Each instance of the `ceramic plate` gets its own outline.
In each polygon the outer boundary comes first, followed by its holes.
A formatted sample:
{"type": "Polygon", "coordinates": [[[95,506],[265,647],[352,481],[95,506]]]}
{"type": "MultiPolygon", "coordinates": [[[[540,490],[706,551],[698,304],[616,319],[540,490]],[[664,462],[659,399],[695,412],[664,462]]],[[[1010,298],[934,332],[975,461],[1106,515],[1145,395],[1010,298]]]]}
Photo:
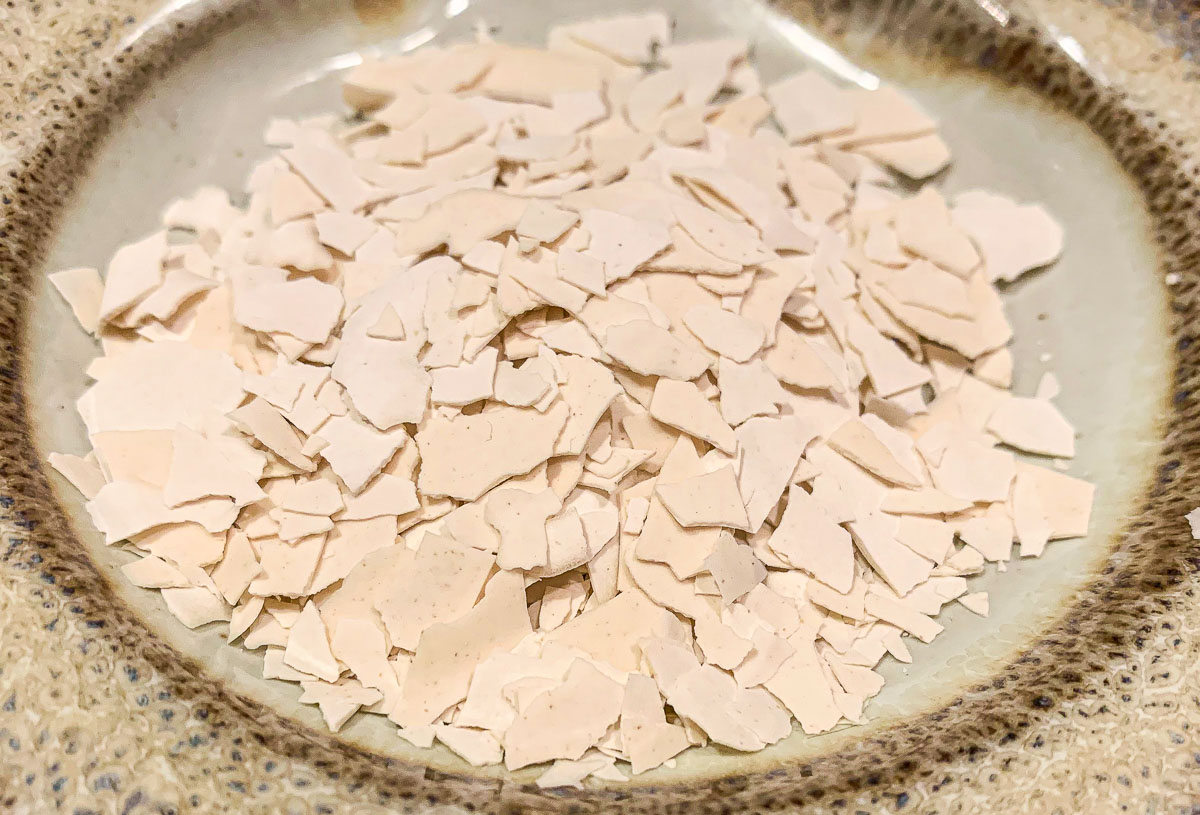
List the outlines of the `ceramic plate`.
{"type": "Polygon", "coordinates": [[[410,748],[381,717],[360,716],[334,737],[292,684],[261,680],[261,655],[225,646],[219,624],[189,631],[168,614],[157,593],[132,588],[117,570],[130,556],[102,545],[73,490],[39,463],[47,450],[86,452],[86,435],[74,409],[94,347],[44,278],[49,269],[102,264],[115,248],[155,228],[164,204],[206,182],[234,189],[265,151],[260,135],[271,116],[318,113],[339,108],[338,76],[364,53],[393,53],[468,37],[482,20],[507,42],[540,42],[550,23],[641,7],[627,0],[499,0],[211,3],[65,0],[0,11],[0,47],[16,80],[0,88],[3,208],[0,223],[0,331],[0,469],[4,540],[0,553],[0,806],[19,811],[437,811],[719,811],[813,808],[838,812],[978,810],[1048,812],[1184,811],[1200,799],[1200,600],[1194,597],[1200,561],[1183,515],[1200,500],[1191,483],[1198,459],[1191,334],[1197,226],[1193,149],[1198,109],[1185,15],[1133,14],[1089,2],[768,4],[755,0],[662,0],[680,39],[729,34],[748,37],[766,80],[810,65],[862,88],[897,83],[940,119],[956,163],[940,185],[949,193],[976,186],[1045,203],[1065,225],[1067,246],[1061,262],[1004,290],[1015,333],[1016,392],[1029,393],[1045,370],[1062,381],[1061,408],[1081,433],[1071,471],[1099,486],[1090,536],[1052,544],[1042,558],[971,580],[991,593],[991,616],[981,621],[956,605],[938,618],[948,629],[932,646],[914,645],[912,666],[885,661],[886,690],[868,705],[869,723],[813,738],[799,733],[752,756],[707,747],[625,784],[544,793],[531,784],[533,774],[473,769],[447,751],[410,748]]]}

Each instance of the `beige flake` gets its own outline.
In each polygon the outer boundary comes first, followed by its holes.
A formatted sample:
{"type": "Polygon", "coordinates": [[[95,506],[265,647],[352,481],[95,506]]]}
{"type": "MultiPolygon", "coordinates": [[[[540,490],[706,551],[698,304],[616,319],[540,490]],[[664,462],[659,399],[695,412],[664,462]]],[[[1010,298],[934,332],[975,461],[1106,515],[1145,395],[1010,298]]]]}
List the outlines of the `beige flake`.
{"type": "Polygon", "coordinates": [[[230,609],[224,602],[211,588],[203,586],[196,586],[185,588],[162,588],[162,597],[170,612],[189,628],[196,628],[211,622],[229,619],[230,609]]]}
{"type": "Polygon", "coordinates": [[[546,639],[546,643],[555,643],[576,648],[598,661],[605,663],[620,671],[634,671],[638,668],[639,641],[653,635],[655,625],[663,613],[643,592],[634,589],[626,591],[567,622],[553,631],[546,639]]]}
{"type": "Polygon", "coordinates": [[[236,604],[250,584],[261,572],[256,552],[245,534],[239,530],[235,529],[230,531],[222,561],[211,571],[211,578],[213,583],[227,602],[231,604],[236,604]]]}
{"type": "Polygon", "coordinates": [[[164,275],[163,265],[168,253],[166,232],[157,232],[138,242],[126,245],[115,253],[106,270],[103,294],[99,303],[98,318],[101,323],[113,321],[123,311],[138,302],[160,285],[164,275]]]}
{"type": "Polygon", "coordinates": [[[98,329],[104,284],[95,268],[75,268],[48,274],[48,279],[70,307],[72,312],[82,328],[89,333],[95,333],[98,329]]]}
{"type": "Polygon", "coordinates": [[[774,698],[761,689],[739,689],[731,676],[713,667],[706,665],[687,672],[676,681],[667,692],[667,699],[679,714],[696,723],[713,741],[738,750],[748,751],[757,750],[782,738],[790,732],[790,717],[774,698]]]}
{"type": "Polygon", "coordinates": [[[719,538],[712,553],[705,558],[704,567],[713,575],[724,602],[728,604],[742,597],[766,577],[766,568],[754,555],[749,547],[738,543],[730,536],[725,535],[719,538]]]}
{"type": "Polygon", "coordinates": [[[720,408],[722,416],[727,423],[735,427],[754,416],[772,416],[777,414],[780,405],[786,402],[787,396],[775,376],[762,360],[753,360],[742,365],[723,357],[718,361],[717,380],[720,392],[720,408]]]}
{"type": "Polygon", "coordinates": [[[106,483],[106,479],[99,466],[92,460],[67,454],[49,453],[48,462],[87,499],[92,499],[106,483]]]}
{"type": "Polygon", "coordinates": [[[497,563],[502,569],[530,569],[547,565],[548,560],[548,541],[546,533],[546,521],[561,509],[561,499],[549,488],[533,494],[523,489],[501,488],[490,493],[485,514],[488,524],[496,529],[500,538],[497,563]]]}
{"type": "Polygon", "coordinates": [[[1004,443],[1030,453],[1066,458],[1072,458],[1075,453],[1074,429],[1050,401],[1043,399],[1009,396],[1000,403],[988,419],[986,428],[1004,443]]]}
{"type": "Polygon", "coordinates": [[[616,722],[620,714],[623,693],[621,685],[606,676],[585,660],[577,660],[571,667],[562,685],[536,698],[528,708],[520,714],[505,734],[505,765],[510,770],[556,758],[577,759],[593,744],[602,737],[609,726],[616,722]],[[568,722],[563,720],[560,710],[578,711],[568,722]]]}
{"type": "Polygon", "coordinates": [[[377,226],[370,220],[364,217],[344,212],[319,212],[314,218],[319,240],[325,245],[335,249],[345,255],[353,256],[356,250],[376,232],[377,226]]]}
{"type": "Polygon", "coordinates": [[[932,570],[932,563],[914,552],[896,539],[896,521],[890,516],[874,514],[852,521],[849,525],[854,541],[862,555],[888,584],[899,594],[905,595],[915,586],[926,579],[932,570]]]}
{"type": "Polygon", "coordinates": [[[606,282],[611,283],[630,276],[637,267],[670,245],[670,236],[666,227],[659,222],[642,220],[631,216],[599,209],[586,209],[581,212],[582,225],[592,237],[585,254],[604,263],[606,282]]]}
{"type": "Polygon", "coordinates": [[[745,503],[750,524],[749,529],[753,532],[758,530],[787,487],[789,480],[806,448],[817,433],[798,416],[779,417],[757,417],[750,419],[737,428],[735,432],[743,457],[738,483],[740,493],[745,503]]]}
{"type": "Polygon", "coordinates": [[[914,180],[924,180],[939,173],[950,163],[951,155],[949,148],[939,135],[932,133],[914,138],[865,144],[858,148],[858,152],[914,180]]]}
{"type": "Polygon", "coordinates": [[[417,726],[432,723],[445,709],[466,697],[471,675],[477,665],[493,653],[511,648],[532,630],[525,604],[523,580],[519,574],[501,571],[489,580],[482,599],[474,608],[453,621],[433,625],[422,633],[413,662],[404,684],[402,701],[392,715],[401,726],[417,726]]]}
{"type": "Polygon", "coordinates": [[[241,325],[263,332],[283,332],[304,341],[317,344],[325,342],[340,318],[343,304],[341,295],[337,288],[312,278],[303,278],[298,280],[256,285],[235,294],[234,315],[241,325]]]}
{"type": "Polygon", "coordinates": [[[334,732],[338,731],[361,706],[374,704],[382,697],[378,690],[365,688],[354,679],[341,679],[335,684],[318,681],[300,682],[304,692],[299,699],[303,703],[317,704],[328,727],[334,732]]]}
{"type": "Polygon", "coordinates": [[[351,492],[356,493],[362,490],[381,470],[400,448],[408,442],[408,435],[402,427],[382,432],[349,416],[332,418],[319,429],[319,436],[328,443],[319,453],[351,492]]]}
{"type": "Polygon", "coordinates": [[[989,612],[989,598],[987,592],[979,592],[963,595],[957,599],[960,603],[974,613],[983,617],[987,617],[989,612]]]}
{"type": "Polygon", "coordinates": [[[831,519],[819,502],[797,485],[792,484],[789,488],[787,505],[780,521],[768,541],[768,546],[795,568],[802,569],[828,585],[843,593],[850,590],[853,578],[854,554],[850,535],[831,519]]]}
{"type": "Polygon", "coordinates": [[[815,138],[850,130],[856,123],[857,118],[854,106],[848,93],[838,88],[814,70],[807,70],[791,76],[768,87],[766,94],[774,108],[774,114],[790,143],[805,142],[815,138]]]}
{"type": "Polygon", "coordinates": [[[165,561],[153,555],[148,555],[124,566],[120,569],[134,585],[144,588],[186,588],[193,584],[176,568],[165,561]]]}
{"type": "Polygon", "coordinates": [[[426,535],[413,560],[395,580],[390,595],[377,604],[392,643],[407,650],[415,650],[422,633],[432,625],[457,619],[474,607],[495,560],[490,554],[441,536],[426,535]]]}
{"type": "Polygon", "coordinates": [[[499,739],[492,732],[437,723],[434,727],[435,738],[473,766],[482,766],[499,763],[504,755],[499,739]]]}
{"type": "Polygon", "coordinates": [[[461,500],[473,500],[508,477],[527,472],[553,455],[554,443],[567,421],[570,410],[564,403],[557,402],[544,414],[529,409],[504,406],[477,416],[460,416],[454,419],[431,418],[415,437],[423,462],[418,484],[420,490],[432,495],[445,495],[461,500]]]}
{"type": "Polygon", "coordinates": [[[961,193],[955,198],[952,216],[955,223],[967,231],[982,255],[988,280],[1013,281],[1026,271],[1050,264],[1061,255],[1063,240],[1062,228],[1041,205],[1033,204],[1022,205],[1002,196],[977,190],[961,193]]]}
{"type": "Polygon", "coordinates": [[[284,663],[296,669],[329,682],[335,682],[342,671],[330,649],[328,632],[316,604],[310,601],[303,608],[299,617],[289,630],[288,642],[284,655],[284,663]]]}
{"type": "Polygon", "coordinates": [[[677,522],[685,527],[706,526],[723,526],[744,529],[748,523],[744,506],[741,500],[733,467],[725,466],[711,472],[667,484],[659,483],[656,492],[677,522]]]}
{"type": "Polygon", "coordinates": [[[681,339],[650,321],[642,319],[636,319],[624,324],[611,326],[603,334],[602,348],[613,358],[636,373],[680,380],[694,379],[706,370],[711,363],[710,356],[696,343],[681,339]]]}
{"type": "Polygon", "coordinates": [[[473,361],[463,363],[458,366],[434,369],[431,373],[432,381],[431,400],[436,404],[461,406],[489,398],[493,395],[493,385],[497,366],[498,350],[489,347],[480,352],[473,361]]]}
{"type": "Polygon", "coordinates": [[[886,622],[896,625],[924,642],[930,642],[945,629],[935,621],[920,613],[912,610],[903,603],[874,592],[868,592],[865,603],[867,612],[886,622]]]}
{"type": "Polygon", "coordinates": [[[684,316],[684,323],[707,347],[719,355],[740,363],[746,362],[762,347],[765,337],[762,327],[757,323],[737,314],[715,307],[698,306],[688,310],[684,316]]]}
{"type": "Polygon", "coordinates": [[[663,377],[656,384],[649,412],[655,419],[709,443],[732,455],[738,443],[735,433],[722,418],[717,408],[702,395],[694,384],[663,377]]]}
{"type": "Polygon", "coordinates": [[[283,158],[326,200],[338,211],[353,212],[366,204],[371,198],[370,188],[354,171],[350,157],[336,148],[305,140],[282,152],[283,158]]]}
{"type": "Polygon", "coordinates": [[[853,419],[843,424],[828,437],[829,446],[878,477],[903,486],[914,487],[920,486],[919,477],[901,464],[872,428],[861,419],[853,419]]]}

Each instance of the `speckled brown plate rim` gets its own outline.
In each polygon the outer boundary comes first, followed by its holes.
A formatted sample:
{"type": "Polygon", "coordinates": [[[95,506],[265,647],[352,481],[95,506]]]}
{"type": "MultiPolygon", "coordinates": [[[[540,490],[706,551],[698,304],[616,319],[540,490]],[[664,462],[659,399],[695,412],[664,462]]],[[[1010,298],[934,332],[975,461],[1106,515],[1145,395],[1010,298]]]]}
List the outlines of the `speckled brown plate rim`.
{"type": "MultiPolygon", "coordinates": [[[[1100,576],[1081,590],[1043,637],[989,683],[973,686],[940,710],[898,724],[830,755],[756,774],[652,787],[545,792],[527,785],[438,772],[369,753],[323,732],[310,730],[226,689],[206,676],[201,667],[156,639],[139,617],[123,606],[77,542],[47,480],[32,441],[23,399],[23,307],[63,199],[114,115],[174,60],[224,26],[255,13],[254,1],[221,10],[200,2],[161,22],[83,79],[82,92],[63,95],[20,165],[4,179],[0,225],[0,335],[0,472],[6,544],[2,568],[9,587],[27,581],[79,619],[93,649],[150,664],[162,694],[181,703],[206,739],[277,756],[302,777],[301,765],[340,795],[423,811],[443,803],[471,811],[769,811],[809,805],[839,811],[906,807],[916,794],[936,800],[941,775],[953,787],[950,768],[1002,750],[1058,719],[1148,638],[1165,611],[1180,603],[1193,607],[1199,557],[1183,520],[1200,455],[1200,417],[1191,397],[1200,349],[1191,340],[1200,234],[1197,212],[1198,190],[1189,143],[1120,86],[1101,84],[1050,39],[1031,8],[998,28],[974,7],[938,4],[849,2],[826,6],[816,3],[784,9],[836,36],[849,30],[859,37],[898,32],[908,50],[1031,88],[1091,125],[1140,184],[1151,212],[1165,272],[1177,272],[1185,281],[1172,300],[1177,359],[1174,405],[1151,494],[1112,552],[1100,576]]],[[[1184,800],[1197,794],[1194,782],[1164,791],[1162,800],[1184,800]]],[[[237,809],[244,785],[229,787],[227,803],[237,809]]],[[[16,691],[0,714],[20,712],[16,691]]],[[[7,656],[19,652],[11,633],[6,631],[7,656]]],[[[0,783],[0,807],[8,793],[0,783]]]]}

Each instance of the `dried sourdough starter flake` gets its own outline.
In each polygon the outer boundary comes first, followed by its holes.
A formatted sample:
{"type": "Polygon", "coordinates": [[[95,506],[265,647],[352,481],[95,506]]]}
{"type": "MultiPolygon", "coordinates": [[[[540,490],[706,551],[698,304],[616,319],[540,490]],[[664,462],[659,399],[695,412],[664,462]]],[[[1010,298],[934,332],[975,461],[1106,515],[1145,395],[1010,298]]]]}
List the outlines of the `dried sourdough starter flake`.
{"type": "Polygon", "coordinates": [[[161,228],[99,264],[49,276],[73,314],[102,347],[77,406],[93,451],[50,455],[50,464],[83,494],[97,529],[138,557],[122,569],[134,585],[161,590],[169,610],[189,627],[227,621],[229,641],[265,650],[264,676],[298,683],[335,731],[360,711],[388,716],[412,744],[440,742],[471,764],[548,765],[536,782],[544,788],[627,778],[708,740],[738,750],[758,750],[798,729],[813,735],[861,718],[884,679],[873,670],[886,653],[909,661],[903,637],[932,640],[947,602],[986,616],[989,596],[966,582],[987,563],[1040,555],[1049,541],[1087,534],[1092,485],[1013,454],[1072,457],[1076,433],[1054,402],[1058,382],[1050,377],[1031,395],[1012,394],[1011,331],[993,281],[1009,281],[1060,256],[1063,232],[1045,208],[976,189],[946,201],[934,185],[910,186],[943,171],[952,158],[932,119],[895,89],[848,90],[810,69],[760,85],[742,40],[671,43],[669,19],[653,11],[555,26],[544,50],[479,41],[365,61],[346,76],[343,97],[361,119],[274,120],[266,139],[283,149],[253,171],[245,209],[211,186],[166,208],[161,228]]]}

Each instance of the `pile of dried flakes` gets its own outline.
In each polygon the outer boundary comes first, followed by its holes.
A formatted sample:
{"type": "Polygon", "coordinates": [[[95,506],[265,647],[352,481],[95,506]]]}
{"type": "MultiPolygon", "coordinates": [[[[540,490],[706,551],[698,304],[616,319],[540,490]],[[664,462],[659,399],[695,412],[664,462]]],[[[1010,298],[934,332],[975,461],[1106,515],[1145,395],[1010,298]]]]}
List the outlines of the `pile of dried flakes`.
{"type": "Polygon", "coordinates": [[[668,19],[654,13],[556,27],[545,51],[480,42],[362,62],[343,84],[356,116],[273,121],[265,138],[281,150],[251,172],[244,209],[212,187],[168,207],[161,231],[118,250],[106,270],[63,270],[50,278],[103,349],[78,406],[94,451],[50,460],[83,494],[98,530],[143,556],[123,569],[134,584],[160,590],[168,608],[188,627],[229,620],[228,642],[265,650],[264,677],[298,682],[335,731],[359,709],[388,716],[415,745],[438,740],[475,765],[553,763],[538,783],[554,786],[645,771],[707,741],[750,752],[788,736],[794,719],[810,735],[856,721],[884,680],[873,669],[885,653],[907,662],[906,633],[928,643],[943,629],[932,617],[950,600],[986,615],[987,594],[967,594],[965,577],[1012,555],[1039,556],[1048,540],[1086,533],[1093,489],[1086,482],[1016,459],[1009,448],[1059,458],[1073,455],[1074,431],[1050,401],[1058,386],[1047,376],[1033,398],[1011,395],[1010,329],[994,284],[1055,260],[1062,232],[1041,207],[978,191],[947,201],[932,186],[906,196],[888,169],[918,181],[941,171],[950,159],[933,121],[894,89],[841,89],[809,70],[762,88],[742,40],[670,44],[668,19]]]}

